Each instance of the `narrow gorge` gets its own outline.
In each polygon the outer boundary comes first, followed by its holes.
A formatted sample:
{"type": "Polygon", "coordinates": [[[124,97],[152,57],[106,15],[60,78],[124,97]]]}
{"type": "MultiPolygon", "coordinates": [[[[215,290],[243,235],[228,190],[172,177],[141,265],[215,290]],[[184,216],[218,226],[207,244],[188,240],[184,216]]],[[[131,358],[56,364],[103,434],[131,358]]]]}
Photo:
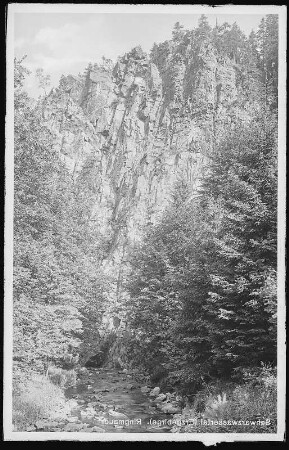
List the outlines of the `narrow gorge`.
{"type": "Polygon", "coordinates": [[[90,63],[83,73],[61,77],[58,85],[34,102],[22,88],[26,76],[25,59],[15,61],[14,345],[14,426],[16,431],[163,432],[215,432],[216,428],[196,422],[202,420],[249,419],[250,424],[222,425],[216,432],[276,432],[276,426],[277,190],[278,68],[278,16],[267,15],[257,30],[246,37],[236,23],[210,26],[205,16],[201,16],[197,27],[187,31],[177,22],[170,40],[154,45],[149,55],[137,46],[118,58],[116,64],[105,58],[99,63],[90,63]],[[102,425],[113,417],[125,419],[144,418],[146,426],[102,425]],[[48,412],[32,403],[39,393],[38,389],[48,393],[48,412]],[[31,409],[26,420],[21,408],[31,409]],[[50,384],[54,385],[55,393],[50,395],[50,384]],[[257,427],[250,423],[262,420],[257,427]]]}

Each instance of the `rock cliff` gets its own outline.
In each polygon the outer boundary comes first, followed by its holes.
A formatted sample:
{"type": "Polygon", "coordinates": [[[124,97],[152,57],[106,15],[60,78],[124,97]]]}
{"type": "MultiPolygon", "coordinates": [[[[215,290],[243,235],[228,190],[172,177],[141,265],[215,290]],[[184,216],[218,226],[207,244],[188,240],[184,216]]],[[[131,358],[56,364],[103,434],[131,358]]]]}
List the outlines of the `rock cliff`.
{"type": "Polygon", "coordinates": [[[115,269],[116,285],[113,302],[120,296],[123,265],[127,245],[135,241],[139,241],[146,226],[157,222],[169,201],[174,185],[178,179],[184,179],[191,184],[195,196],[201,183],[203,172],[209,167],[210,155],[223,132],[224,125],[229,121],[233,127],[235,118],[246,120],[249,116],[249,107],[238,83],[241,69],[231,58],[218,55],[212,44],[204,42],[197,53],[188,44],[182,52],[178,52],[171,41],[163,54],[149,56],[138,46],[120,58],[113,68],[110,64],[90,65],[83,75],[62,77],[58,87],[53,89],[43,102],[42,113],[47,126],[55,133],[54,145],[78,186],[88,186],[92,204],[90,220],[98,227],[99,233],[109,237],[107,256],[103,262],[110,270],[115,269]]]}

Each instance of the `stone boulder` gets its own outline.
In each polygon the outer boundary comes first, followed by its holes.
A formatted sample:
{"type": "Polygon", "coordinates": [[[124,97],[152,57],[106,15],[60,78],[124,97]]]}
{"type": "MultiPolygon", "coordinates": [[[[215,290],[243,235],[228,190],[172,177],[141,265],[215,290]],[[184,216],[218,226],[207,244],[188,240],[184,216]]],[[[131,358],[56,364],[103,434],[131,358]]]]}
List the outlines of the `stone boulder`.
{"type": "Polygon", "coordinates": [[[63,431],[68,432],[77,432],[84,428],[84,424],[83,424],[70,423],[66,424],[63,430],[63,431]]]}
{"type": "Polygon", "coordinates": [[[156,397],[155,401],[157,402],[161,402],[165,400],[166,400],[167,396],[164,394],[160,394],[156,397]]]}
{"type": "Polygon", "coordinates": [[[151,390],[150,395],[150,397],[157,397],[160,393],[160,389],[159,387],[155,387],[155,388],[151,390]]]}
{"type": "Polygon", "coordinates": [[[160,409],[161,409],[161,411],[167,414],[178,414],[182,412],[182,409],[177,405],[175,405],[171,403],[166,403],[162,405],[160,409]]]}
{"type": "Polygon", "coordinates": [[[89,373],[88,369],[85,367],[81,367],[78,372],[79,372],[80,375],[88,375],[89,373]]]}
{"type": "Polygon", "coordinates": [[[141,387],[141,392],[144,394],[146,394],[150,392],[150,388],[146,386],[142,386],[144,387],[141,387]]]}
{"type": "Polygon", "coordinates": [[[93,432],[104,433],[105,431],[104,429],[97,426],[94,426],[92,429],[93,432]]]}
{"type": "Polygon", "coordinates": [[[40,420],[36,422],[35,425],[38,431],[39,430],[45,430],[56,427],[58,426],[58,422],[48,421],[46,421],[40,420]]]}

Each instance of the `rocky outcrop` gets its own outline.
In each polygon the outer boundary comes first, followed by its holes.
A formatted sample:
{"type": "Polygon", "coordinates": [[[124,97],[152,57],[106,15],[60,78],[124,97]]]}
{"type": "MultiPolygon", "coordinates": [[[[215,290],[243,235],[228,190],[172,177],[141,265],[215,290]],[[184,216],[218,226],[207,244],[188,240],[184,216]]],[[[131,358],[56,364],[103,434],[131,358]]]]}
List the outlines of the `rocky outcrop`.
{"type": "Polygon", "coordinates": [[[42,113],[47,125],[55,136],[54,145],[77,186],[84,189],[92,204],[90,218],[98,232],[108,242],[104,267],[115,277],[114,290],[106,316],[108,322],[115,315],[120,319],[117,328],[121,334],[125,328],[122,315],[117,306],[122,297],[122,280],[126,266],[125,258],[128,245],[141,240],[144,229],[148,224],[154,224],[159,220],[170,199],[176,180],[183,178],[197,190],[216,144],[222,137],[226,121],[234,122],[237,117],[247,121],[249,115],[248,108],[243,102],[241,106],[237,100],[239,86],[236,80],[236,64],[227,57],[220,57],[210,43],[204,43],[196,55],[189,46],[179,54],[171,41],[166,48],[165,59],[159,54],[151,58],[138,47],[120,57],[115,67],[95,65],[89,66],[83,76],[62,77],[58,88],[52,90],[42,105],[42,113]]]}
{"type": "Polygon", "coordinates": [[[95,65],[90,67],[82,78],[70,76],[62,79],[58,88],[53,90],[46,99],[43,114],[48,124],[57,136],[55,143],[61,157],[77,182],[89,177],[94,196],[95,209],[92,213],[92,219],[98,222],[100,229],[111,231],[110,256],[114,255],[127,240],[136,240],[141,238],[143,227],[149,222],[155,223],[166,206],[176,179],[181,176],[197,185],[201,177],[209,155],[222,132],[224,122],[240,112],[236,106],[237,90],[234,67],[230,60],[220,59],[209,45],[200,50],[197,61],[194,56],[167,61],[168,69],[162,72],[139,47],[120,58],[113,70],[95,65]],[[234,114],[227,113],[234,108],[234,114]]]}

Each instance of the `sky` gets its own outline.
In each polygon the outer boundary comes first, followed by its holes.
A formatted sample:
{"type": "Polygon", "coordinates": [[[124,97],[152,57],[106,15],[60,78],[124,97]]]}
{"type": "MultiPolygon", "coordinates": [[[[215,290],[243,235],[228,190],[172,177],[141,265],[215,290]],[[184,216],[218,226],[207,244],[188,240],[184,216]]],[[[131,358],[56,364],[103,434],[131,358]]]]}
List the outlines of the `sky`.
{"type": "MultiPolygon", "coordinates": [[[[177,11],[173,13],[160,13],[158,8],[158,13],[94,13],[68,12],[62,13],[56,12],[14,12],[14,51],[17,58],[27,55],[25,65],[32,73],[26,81],[26,89],[31,96],[36,97],[41,93],[37,86],[38,84],[35,78],[35,70],[42,67],[44,72],[51,75],[51,85],[56,86],[62,74],[66,75],[70,73],[76,75],[84,70],[88,63],[101,62],[102,55],[115,61],[120,56],[139,44],[145,52],[149,52],[154,42],[159,43],[171,38],[173,26],[178,21],[187,29],[196,28],[200,14],[184,14],[177,11]]],[[[220,24],[226,21],[231,24],[236,22],[247,36],[252,29],[256,30],[264,14],[206,14],[211,25],[220,24]]]]}

